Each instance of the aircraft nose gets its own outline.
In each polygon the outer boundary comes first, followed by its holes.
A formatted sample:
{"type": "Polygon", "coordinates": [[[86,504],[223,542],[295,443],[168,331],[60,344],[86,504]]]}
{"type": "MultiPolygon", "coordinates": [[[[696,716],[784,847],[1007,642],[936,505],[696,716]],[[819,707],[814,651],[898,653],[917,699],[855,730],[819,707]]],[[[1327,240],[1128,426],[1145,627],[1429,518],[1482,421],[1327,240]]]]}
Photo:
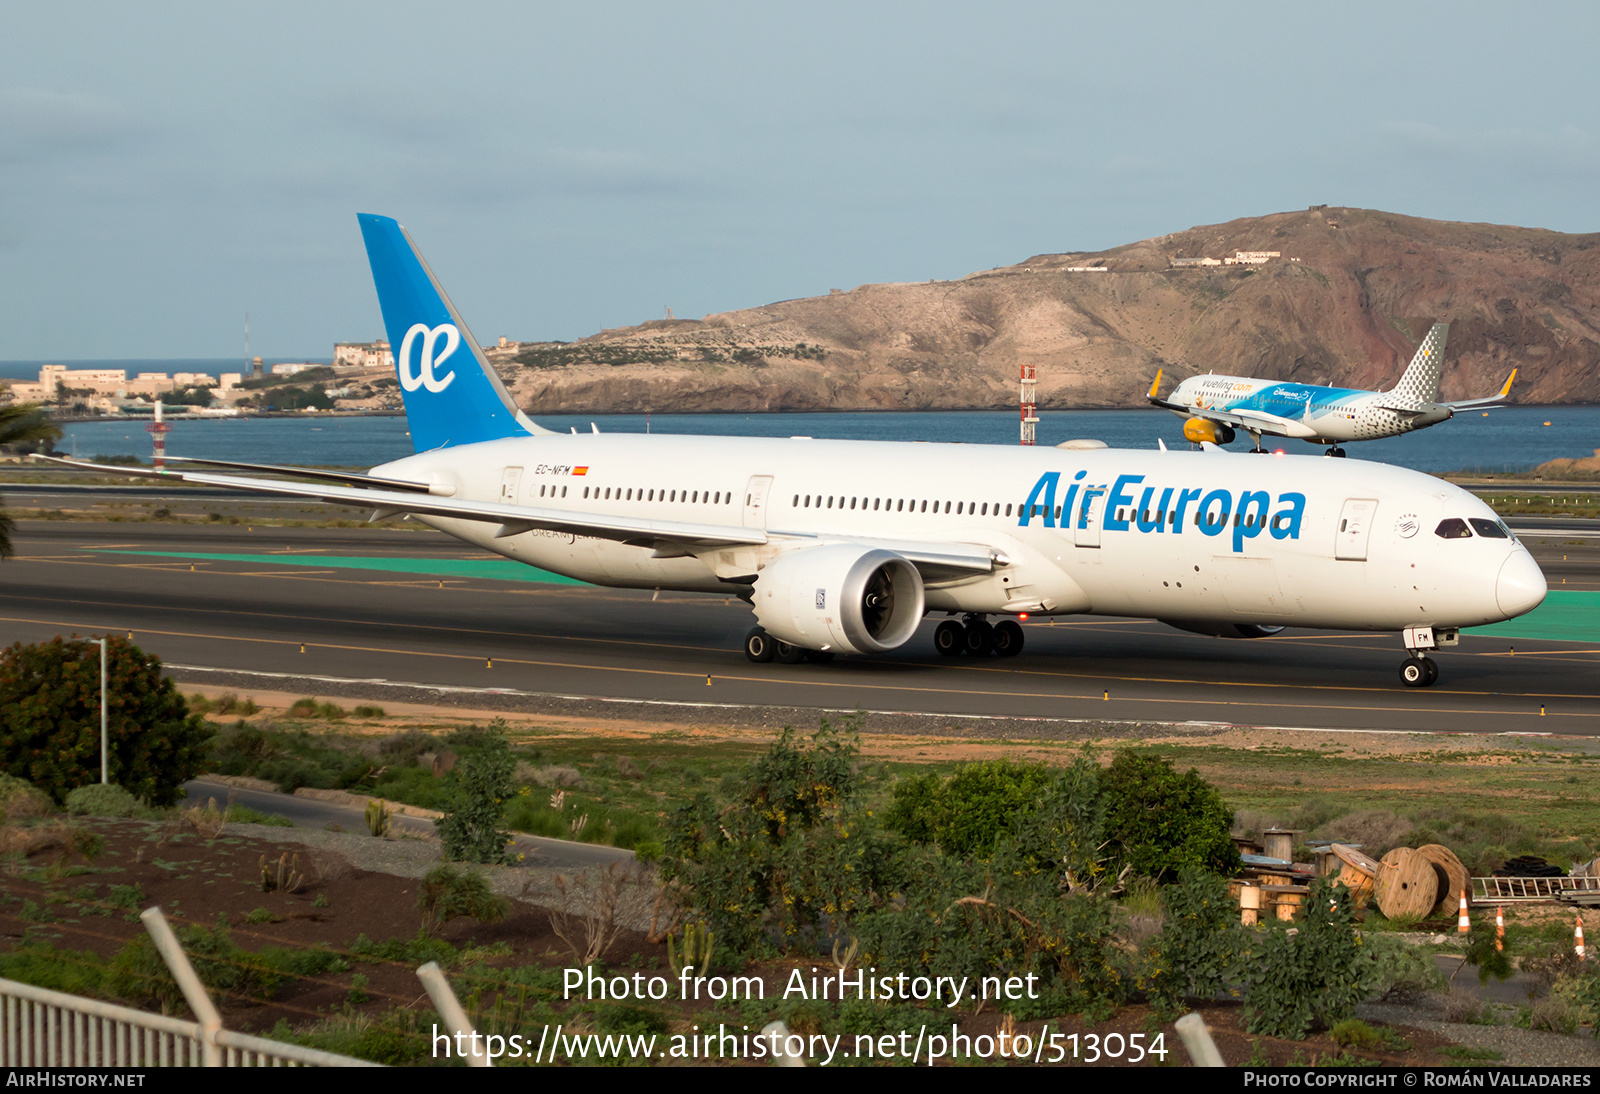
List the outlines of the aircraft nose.
{"type": "Polygon", "coordinates": [[[1509,618],[1525,614],[1539,605],[1547,594],[1547,583],[1537,564],[1526,550],[1517,550],[1505,561],[1500,570],[1496,585],[1497,602],[1501,611],[1509,618]]]}

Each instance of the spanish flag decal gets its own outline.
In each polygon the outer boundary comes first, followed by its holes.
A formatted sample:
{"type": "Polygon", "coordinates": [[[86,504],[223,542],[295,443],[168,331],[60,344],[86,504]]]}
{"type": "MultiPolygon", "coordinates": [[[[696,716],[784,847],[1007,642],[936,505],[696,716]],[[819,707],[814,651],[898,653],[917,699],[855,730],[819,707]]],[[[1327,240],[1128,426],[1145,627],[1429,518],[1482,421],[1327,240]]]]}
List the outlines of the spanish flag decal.
{"type": "Polygon", "coordinates": [[[571,474],[575,476],[582,476],[587,474],[588,468],[587,466],[578,466],[573,468],[571,474]]]}

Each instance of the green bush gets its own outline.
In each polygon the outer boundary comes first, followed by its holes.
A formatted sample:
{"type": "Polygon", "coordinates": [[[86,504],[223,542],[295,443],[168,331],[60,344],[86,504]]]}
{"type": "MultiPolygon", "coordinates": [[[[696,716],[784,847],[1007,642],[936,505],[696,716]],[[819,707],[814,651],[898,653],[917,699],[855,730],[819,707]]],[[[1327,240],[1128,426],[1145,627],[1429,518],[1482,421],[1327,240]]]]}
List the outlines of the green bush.
{"type": "Polygon", "coordinates": [[[1382,1000],[1402,1001],[1416,998],[1428,992],[1442,990],[1446,983],[1429,951],[1393,936],[1377,932],[1369,932],[1364,936],[1363,981],[1370,996],[1382,1000]]]}
{"type": "Polygon", "coordinates": [[[1179,882],[1161,889],[1161,901],[1166,916],[1161,933],[1151,945],[1146,973],[1146,986],[1153,1007],[1165,1015],[1178,1014],[1186,999],[1212,1000],[1226,985],[1242,955],[1247,940],[1239,920],[1237,903],[1229,896],[1227,882],[1221,876],[1191,867],[1183,869],[1179,882]]]}
{"type": "Polygon", "coordinates": [[[446,860],[483,863],[501,863],[511,834],[502,829],[507,802],[515,793],[515,763],[504,735],[480,732],[470,738],[471,746],[460,750],[457,766],[445,778],[445,816],[438,821],[438,828],[446,860]]]}
{"type": "Polygon", "coordinates": [[[65,803],[69,813],[103,817],[130,818],[135,816],[141,808],[141,804],[134,796],[118,785],[96,783],[74,789],[67,794],[65,803]]]}
{"type": "Polygon", "coordinates": [[[1303,1039],[1314,1024],[1330,1025],[1346,1017],[1369,995],[1369,983],[1363,975],[1364,947],[1355,927],[1354,911],[1348,889],[1320,878],[1313,884],[1307,905],[1294,933],[1277,920],[1257,932],[1239,972],[1245,986],[1244,1013],[1248,1033],[1292,1039],[1303,1039]]]}
{"type": "MultiPolygon", "coordinates": [[[[237,947],[220,921],[214,930],[195,926],[177,928],[175,933],[201,982],[221,1006],[270,998],[282,983],[283,976],[269,967],[269,963],[237,947]]],[[[176,981],[148,935],[142,935],[125,944],[111,959],[105,982],[106,989],[115,996],[137,1004],[159,1006],[163,1013],[172,1013],[185,1002],[176,981]]]]}
{"type": "Polygon", "coordinates": [[[448,865],[440,865],[425,875],[419,887],[418,907],[422,914],[424,932],[433,934],[451,918],[468,917],[487,924],[503,921],[510,909],[510,900],[492,892],[483,876],[475,871],[459,872],[448,865]]]}
{"type": "Polygon", "coordinates": [[[940,803],[944,782],[936,773],[929,772],[904,776],[895,784],[891,793],[891,804],[884,817],[885,826],[902,834],[906,839],[918,843],[932,843],[935,839],[935,830],[939,820],[940,803]]]}
{"type": "Polygon", "coordinates": [[[942,851],[957,857],[989,854],[1001,835],[1009,830],[1018,817],[1033,810],[1044,786],[1052,779],[1050,770],[1042,765],[998,759],[965,764],[944,784],[938,796],[934,833],[942,851]]]}
{"type": "MultiPolygon", "coordinates": [[[[0,653],[0,771],[25,779],[60,802],[70,790],[97,781],[100,773],[100,650],[93,642],[59,639],[28,646],[19,643],[0,653]]],[[[172,805],[179,799],[181,784],[199,773],[206,754],[208,735],[198,715],[192,715],[170,679],[162,675],[160,661],[119,637],[107,637],[107,702],[110,776],[133,795],[158,805],[172,805]]]]}
{"type": "Polygon", "coordinates": [[[663,876],[685,886],[694,917],[709,925],[722,952],[744,953],[765,939],[787,946],[802,938],[815,942],[815,930],[825,922],[837,932],[866,910],[889,881],[894,855],[891,845],[859,802],[858,739],[852,727],[840,733],[825,721],[808,743],[800,744],[787,728],[742,778],[732,779],[733,801],[723,809],[703,793],[674,812],[668,823],[661,863],[663,876]]]}
{"type": "Polygon", "coordinates": [[[0,823],[14,823],[48,815],[56,810],[56,805],[47,794],[23,779],[0,773],[0,823]]]}
{"type": "Polygon", "coordinates": [[[1162,879],[1175,876],[1184,867],[1195,867],[1226,875],[1236,872],[1241,860],[1230,836],[1234,813],[1218,793],[1193,769],[1180,775],[1166,759],[1149,752],[1129,749],[1118,752],[1099,780],[1106,816],[1106,831],[1112,856],[1132,867],[1136,874],[1162,879]]]}

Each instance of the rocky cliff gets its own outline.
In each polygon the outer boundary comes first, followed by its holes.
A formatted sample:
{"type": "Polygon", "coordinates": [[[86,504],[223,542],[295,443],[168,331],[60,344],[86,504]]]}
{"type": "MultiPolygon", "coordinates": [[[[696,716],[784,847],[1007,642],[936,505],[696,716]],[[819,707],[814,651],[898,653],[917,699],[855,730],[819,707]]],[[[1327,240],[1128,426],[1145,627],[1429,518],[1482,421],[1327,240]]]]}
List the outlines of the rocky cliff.
{"type": "Polygon", "coordinates": [[[1316,207],[1194,229],[1093,254],[1046,254],[953,281],[871,285],[690,320],[648,322],[569,343],[528,343],[495,361],[520,404],[530,412],[822,410],[1007,408],[1016,406],[1019,365],[1036,365],[1041,407],[1139,406],[1158,368],[1165,369],[1164,392],[1184,376],[1210,371],[1377,389],[1393,384],[1431,322],[1451,322],[1442,398],[1492,395],[1513,367],[1521,368],[1513,402],[1600,402],[1600,234],[1573,235],[1518,227],[1433,221],[1368,210],[1316,207]],[[1173,266],[1174,259],[1230,259],[1240,252],[1280,252],[1259,265],[1173,266]]]}

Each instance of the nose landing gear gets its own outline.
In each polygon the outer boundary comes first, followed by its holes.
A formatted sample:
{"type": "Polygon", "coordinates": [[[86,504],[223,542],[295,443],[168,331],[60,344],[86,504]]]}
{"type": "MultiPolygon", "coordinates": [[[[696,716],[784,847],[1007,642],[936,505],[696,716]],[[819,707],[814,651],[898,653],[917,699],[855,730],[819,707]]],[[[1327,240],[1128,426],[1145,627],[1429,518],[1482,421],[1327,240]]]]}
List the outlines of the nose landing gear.
{"type": "Polygon", "coordinates": [[[1459,630],[1453,629],[1418,626],[1405,629],[1403,633],[1404,642],[1410,656],[1401,664],[1399,672],[1402,683],[1408,687],[1431,687],[1439,678],[1439,669],[1436,662],[1426,655],[1444,646],[1456,646],[1459,640],[1459,630]]]}
{"type": "Polygon", "coordinates": [[[1437,680],[1439,671],[1436,662],[1425,656],[1416,655],[1406,658],[1400,668],[1400,678],[1407,687],[1429,687],[1437,680]]]}

